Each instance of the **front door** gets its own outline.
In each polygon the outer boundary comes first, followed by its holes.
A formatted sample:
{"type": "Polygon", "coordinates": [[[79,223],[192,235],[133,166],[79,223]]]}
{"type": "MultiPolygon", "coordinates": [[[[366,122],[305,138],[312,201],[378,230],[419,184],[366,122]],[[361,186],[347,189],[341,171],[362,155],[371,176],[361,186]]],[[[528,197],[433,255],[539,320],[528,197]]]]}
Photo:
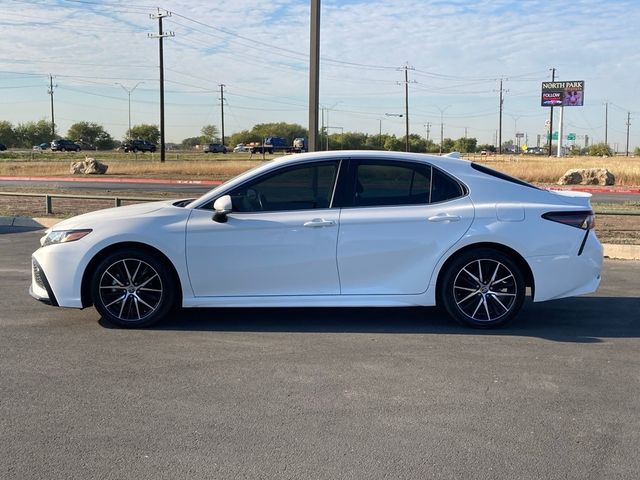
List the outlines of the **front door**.
{"type": "Polygon", "coordinates": [[[229,296],[328,295],[340,293],[336,256],[336,250],[339,225],[339,209],[330,208],[339,166],[339,161],[298,165],[281,169],[244,184],[227,193],[231,195],[233,208],[225,224],[212,221],[212,210],[195,209],[187,224],[186,247],[187,261],[192,288],[196,296],[229,296]]]}

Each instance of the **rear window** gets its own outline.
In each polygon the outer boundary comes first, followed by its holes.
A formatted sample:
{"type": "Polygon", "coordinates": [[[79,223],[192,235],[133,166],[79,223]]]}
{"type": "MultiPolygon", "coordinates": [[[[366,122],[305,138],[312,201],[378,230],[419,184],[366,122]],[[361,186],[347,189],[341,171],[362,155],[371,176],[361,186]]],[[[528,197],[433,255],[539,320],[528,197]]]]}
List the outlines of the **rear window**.
{"type": "Polygon", "coordinates": [[[471,166],[476,170],[483,173],[509,182],[528,187],[540,190],[539,188],[533,185],[522,180],[492,169],[480,164],[472,163],[471,166]]]}

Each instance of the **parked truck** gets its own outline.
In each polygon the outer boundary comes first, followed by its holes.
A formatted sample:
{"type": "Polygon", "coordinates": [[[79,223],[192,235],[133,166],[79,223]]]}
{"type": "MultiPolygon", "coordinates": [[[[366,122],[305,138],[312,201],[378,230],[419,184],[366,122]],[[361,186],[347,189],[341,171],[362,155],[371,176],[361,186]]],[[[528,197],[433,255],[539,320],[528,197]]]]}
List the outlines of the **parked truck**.
{"type": "Polygon", "coordinates": [[[270,136],[265,139],[264,144],[246,144],[245,147],[252,153],[267,153],[271,154],[276,153],[300,153],[306,151],[306,140],[303,138],[298,138],[294,139],[293,145],[290,145],[285,137],[270,136]]]}

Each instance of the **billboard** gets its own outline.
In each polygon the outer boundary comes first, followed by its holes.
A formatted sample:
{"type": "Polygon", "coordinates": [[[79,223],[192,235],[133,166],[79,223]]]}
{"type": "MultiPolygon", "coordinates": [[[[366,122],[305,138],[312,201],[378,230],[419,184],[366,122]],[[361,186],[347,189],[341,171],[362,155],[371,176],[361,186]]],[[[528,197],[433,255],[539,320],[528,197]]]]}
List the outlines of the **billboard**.
{"type": "Polygon", "coordinates": [[[542,89],[541,105],[544,107],[557,106],[583,106],[584,96],[584,81],[554,81],[552,82],[542,82],[542,89]]]}

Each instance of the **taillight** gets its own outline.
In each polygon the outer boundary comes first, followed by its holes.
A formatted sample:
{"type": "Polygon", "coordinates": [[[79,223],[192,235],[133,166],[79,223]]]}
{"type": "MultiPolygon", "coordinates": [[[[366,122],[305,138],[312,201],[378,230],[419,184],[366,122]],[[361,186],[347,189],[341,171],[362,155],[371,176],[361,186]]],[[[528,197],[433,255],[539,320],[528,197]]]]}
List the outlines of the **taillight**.
{"type": "Polygon", "coordinates": [[[595,214],[591,211],[561,211],[559,212],[549,212],[542,215],[542,218],[585,230],[592,229],[595,227],[595,214]]]}

